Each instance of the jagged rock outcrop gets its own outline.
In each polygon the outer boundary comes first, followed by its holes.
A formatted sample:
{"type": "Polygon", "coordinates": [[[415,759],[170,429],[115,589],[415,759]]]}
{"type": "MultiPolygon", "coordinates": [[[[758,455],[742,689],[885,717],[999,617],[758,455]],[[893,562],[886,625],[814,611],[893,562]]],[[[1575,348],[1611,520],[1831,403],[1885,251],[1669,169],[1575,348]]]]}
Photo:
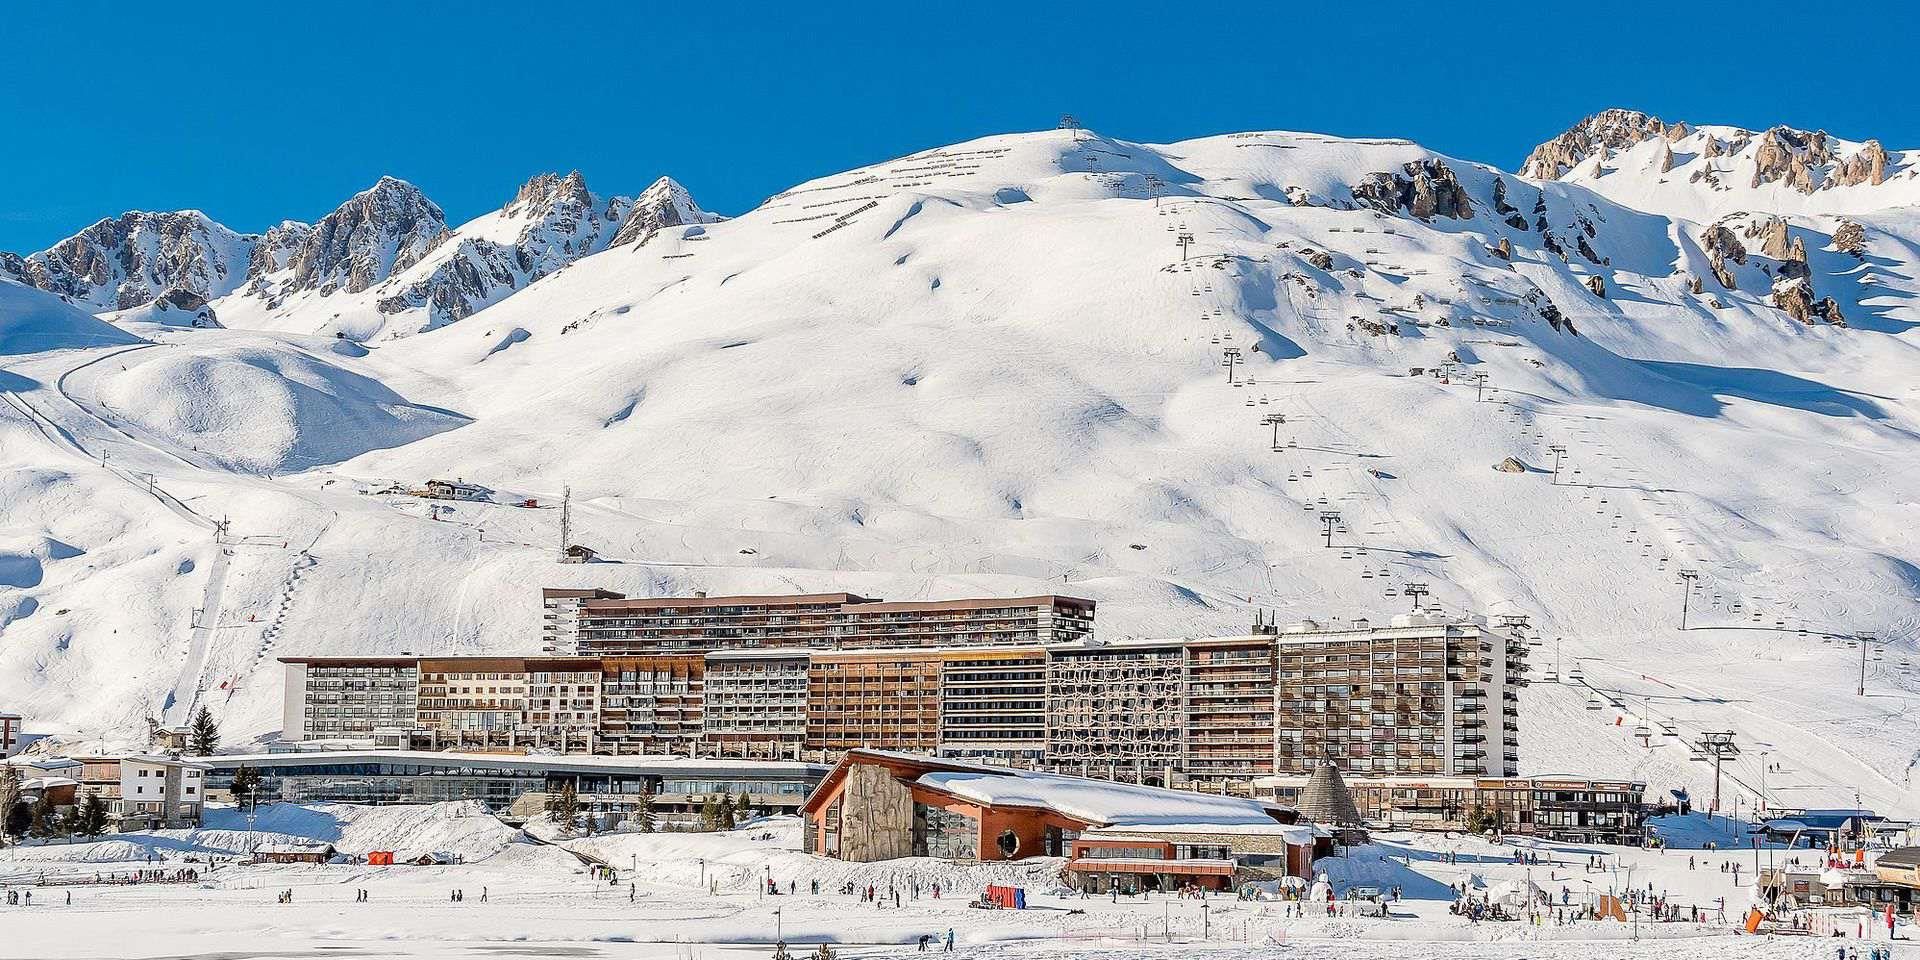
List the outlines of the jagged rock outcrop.
{"type": "Polygon", "coordinates": [[[1886,179],[1886,170],[1890,160],[1888,153],[1878,140],[1870,139],[1863,144],[1861,149],[1841,163],[1833,171],[1830,182],[1837,185],[1848,186],[1864,183],[1872,185],[1883,184],[1886,179]]]}
{"type": "Polygon", "coordinates": [[[1607,291],[1604,278],[1597,274],[1588,276],[1585,280],[1585,285],[1594,295],[1603,299],[1607,297],[1607,291]]]}
{"type": "Polygon", "coordinates": [[[1748,251],[1731,229],[1724,224],[1713,224],[1703,230],[1700,240],[1703,250],[1707,254],[1713,274],[1725,289],[1732,290],[1737,289],[1737,281],[1727,263],[1745,264],[1748,251]]]}
{"type": "Polygon", "coordinates": [[[459,229],[450,245],[431,252],[416,270],[397,271],[387,286],[399,286],[376,301],[378,310],[390,314],[431,307],[423,329],[461,319],[539,279],[609,245],[634,204],[629,198],[615,196],[603,200],[590,192],[578,171],[565,175],[543,174],[530,179],[501,211],[459,229]]]}
{"type": "Polygon", "coordinates": [[[1403,210],[1418,219],[1430,220],[1437,216],[1469,220],[1473,215],[1470,196],[1444,161],[1433,159],[1409,162],[1403,165],[1403,173],[1376,172],[1367,175],[1360,184],[1350,188],[1356,202],[1385,213],[1397,213],[1403,210]]]}
{"type": "Polygon", "coordinates": [[[1496,246],[1490,248],[1490,252],[1494,255],[1504,260],[1511,260],[1513,256],[1513,250],[1511,242],[1509,238],[1502,236],[1496,246]]]}
{"type": "Polygon", "coordinates": [[[1831,138],[1822,131],[1808,133],[1778,125],[1762,134],[1754,152],[1755,169],[1750,186],[1757,187],[1767,183],[1784,181],[1789,187],[1799,192],[1809,194],[1818,188],[1814,170],[1833,161],[1831,138]]]}
{"type": "Polygon", "coordinates": [[[1846,323],[1836,302],[1830,297],[1816,299],[1810,278],[1802,276],[1779,279],[1772,288],[1772,300],[1777,307],[1801,323],[1810,325],[1817,322],[1825,322],[1835,326],[1845,327],[1846,323]]]}
{"type": "Polygon", "coordinates": [[[1333,266],[1332,256],[1327,251],[1309,248],[1300,250],[1300,256],[1315,267],[1322,270],[1331,270],[1333,266]]]}
{"type": "Polygon", "coordinates": [[[179,287],[210,299],[232,291],[244,281],[251,248],[257,237],[238,234],[195,210],[171,212],[132,212],[102,220],[46,250],[20,259],[16,268],[22,282],[61,296],[93,312],[126,309],[149,303],[166,290],[179,287]]]}
{"type": "Polygon", "coordinates": [[[1679,141],[1690,135],[1692,131],[1689,125],[1683,121],[1677,121],[1669,127],[1666,133],[1666,140],[1670,143],[1679,141]]]}
{"type": "Polygon", "coordinates": [[[1858,258],[1864,258],[1866,251],[1864,228],[1860,223],[1849,220],[1843,220],[1832,234],[1832,244],[1836,250],[1858,258]]]}
{"type": "Polygon", "coordinates": [[[701,210],[684,187],[670,177],[660,177],[633,202],[631,211],[610,244],[617,247],[630,243],[645,244],[659,230],[678,225],[716,222],[724,218],[701,210]]]}
{"type": "Polygon", "coordinates": [[[414,264],[448,237],[444,213],[413,185],[391,177],[382,177],[373,187],[359,193],[310,227],[277,228],[265,239],[279,246],[274,256],[285,255],[284,277],[268,277],[260,295],[276,298],[312,289],[324,296],[335,292],[360,293],[414,264]]]}
{"type": "Polygon", "coordinates": [[[16,254],[5,251],[0,251],[0,279],[7,279],[26,284],[26,266],[24,258],[16,254]]]}
{"type": "Polygon", "coordinates": [[[196,292],[181,288],[174,288],[166,291],[154,300],[155,304],[165,309],[184,313],[189,316],[188,325],[195,327],[213,328],[220,326],[215,312],[205,297],[196,292]]]}
{"type": "Polygon", "coordinates": [[[1661,141],[1656,157],[1656,167],[1659,172],[1670,172],[1674,165],[1674,159],[1668,141],[1661,141]]]}
{"type": "Polygon", "coordinates": [[[1781,260],[1788,259],[1791,241],[1788,225],[1783,217],[1774,216],[1750,223],[1746,231],[1746,236],[1750,239],[1757,238],[1761,239],[1761,251],[1767,256],[1781,260]]]}
{"type": "Polygon", "coordinates": [[[1530,153],[1520,169],[1523,175],[1536,179],[1557,179],[1590,158],[1603,158],[1608,150],[1626,148],[1667,131],[1667,125],[1657,118],[1638,111],[1610,108],[1587,118],[1553,139],[1541,144],[1530,153]]]}
{"type": "Polygon", "coordinates": [[[1514,474],[1525,474],[1528,470],[1527,465],[1516,457],[1508,456],[1498,463],[1494,465],[1493,469],[1499,472],[1514,474]]]}

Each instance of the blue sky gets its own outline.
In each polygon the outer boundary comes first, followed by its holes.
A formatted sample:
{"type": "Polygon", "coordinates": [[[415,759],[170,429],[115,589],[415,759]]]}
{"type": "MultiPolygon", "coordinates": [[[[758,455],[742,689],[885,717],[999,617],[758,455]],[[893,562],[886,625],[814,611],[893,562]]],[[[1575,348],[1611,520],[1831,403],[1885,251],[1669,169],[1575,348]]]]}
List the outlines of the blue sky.
{"type": "Polygon", "coordinates": [[[416,182],[457,222],[501,205],[529,175],[579,168],[596,191],[634,193],[663,173],[682,180],[706,208],[736,214],[792,182],[982,134],[1050,127],[1065,112],[1106,135],[1159,142],[1228,131],[1282,129],[1409,137],[1448,154],[1514,168],[1531,147],[1593,111],[1616,104],[1693,122],[1820,127],[1849,138],[1879,137],[1891,149],[1920,147],[1911,62],[1920,20],[1902,4],[1476,3],[1151,4],[913,3],[436,4],[391,0],[381,3],[12,3],[0,18],[0,249],[32,251],[120,210],[197,207],[239,230],[260,230],[283,218],[314,219],[385,173],[416,182]]]}

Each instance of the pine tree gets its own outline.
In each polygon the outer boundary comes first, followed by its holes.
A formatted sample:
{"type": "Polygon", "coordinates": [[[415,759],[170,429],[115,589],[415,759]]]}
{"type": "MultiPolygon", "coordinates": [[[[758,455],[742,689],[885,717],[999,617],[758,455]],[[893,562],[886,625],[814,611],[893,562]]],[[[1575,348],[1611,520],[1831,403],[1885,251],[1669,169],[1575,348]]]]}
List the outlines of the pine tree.
{"type": "Polygon", "coordinates": [[[636,817],[639,826],[640,832],[649,834],[655,832],[655,816],[653,810],[653,795],[650,785],[644,784],[636,805],[636,817]]]}
{"type": "Polygon", "coordinates": [[[573,783],[568,782],[557,792],[549,795],[547,811],[551,820],[560,826],[563,831],[571,832],[575,828],[579,814],[579,803],[576,789],[573,783]]]}
{"type": "Polygon", "coordinates": [[[108,826],[108,813],[105,803],[97,793],[88,795],[85,800],[79,807],[79,833],[90,838],[97,837],[104,833],[108,826]]]}
{"type": "Polygon", "coordinates": [[[212,716],[209,708],[203,705],[192,720],[189,733],[188,748],[191,753],[202,756],[211,755],[221,741],[218,727],[212,716]]]}
{"type": "Polygon", "coordinates": [[[243,797],[248,801],[250,807],[261,784],[261,777],[257,770],[241,764],[236,770],[232,779],[229,791],[235,798],[243,797]]]}
{"type": "Polygon", "coordinates": [[[733,813],[737,823],[743,823],[753,818],[753,812],[748,794],[743,790],[735,797],[733,813]]]}
{"type": "Polygon", "coordinates": [[[46,839],[63,835],[63,824],[56,807],[49,793],[43,792],[41,796],[32,806],[30,814],[30,832],[34,837],[46,839]]]}
{"type": "Polygon", "coordinates": [[[733,805],[723,792],[715,801],[717,809],[718,825],[721,829],[733,829],[737,824],[733,805]]]}
{"type": "Polygon", "coordinates": [[[719,804],[713,796],[709,795],[703,800],[700,811],[700,825],[703,830],[711,831],[717,829],[720,824],[719,804]]]}

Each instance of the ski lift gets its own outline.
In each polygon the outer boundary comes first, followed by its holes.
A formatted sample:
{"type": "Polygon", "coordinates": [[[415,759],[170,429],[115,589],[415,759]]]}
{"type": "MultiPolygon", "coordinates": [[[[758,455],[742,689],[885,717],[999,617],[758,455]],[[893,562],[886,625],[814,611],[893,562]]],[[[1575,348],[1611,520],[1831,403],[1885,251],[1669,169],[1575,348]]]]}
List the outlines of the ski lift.
{"type": "Polygon", "coordinates": [[[1558,673],[1556,669],[1549,667],[1543,673],[1543,681],[1547,683],[1559,683],[1558,673]]]}
{"type": "Polygon", "coordinates": [[[1568,672],[1569,679],[1576,681],[1583,681],[1584,677],[1583,668],[1576,663],[1568,672]]]}
{"type": "Polygon", "coordinates": [[[1299,479],[1296,475],[1290,472],[1286,478],[1288,482],[1295,482],[1299,479]]]}
{"type": "Polygon", "coordinates": [[[1363,579],[1373,579],[1374,575],[1370,569],[1362,570],[1361,577],[1363,579]]]}
{"type": "Polygon", "coordinates": [[[1388,598],[1396,597],[1399,595],[1395,587],[1390,585],[1385,590],[1383,595],[1388,598]]]}
{"type": "Polygon", "coordinates": [[[1586,709],[1590,711],[1599,711],[1603,709],[1603,704],[1597,695],[1593,695],[1588,700],[1586,704],[1586,709]]]}
{"type": "Polygon", "coordinates": [[[1248,407],[1257,406],[1256,402],[1253,398],[1249,397],[1245,402],[1245,406],[1250,406],[1248,407]]]}

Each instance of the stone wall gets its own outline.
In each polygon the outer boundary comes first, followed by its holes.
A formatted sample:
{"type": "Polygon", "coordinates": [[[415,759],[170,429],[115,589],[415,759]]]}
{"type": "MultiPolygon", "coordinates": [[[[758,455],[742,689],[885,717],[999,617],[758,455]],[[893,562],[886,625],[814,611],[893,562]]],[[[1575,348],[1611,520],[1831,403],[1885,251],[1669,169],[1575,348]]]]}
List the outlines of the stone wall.
{"type": "Polygon", "coordinates": [[[913,854],[913,801],[909,788],[898,782],[886,767],[867,764],[853,764],[848,767],[841,797],[840,857],[848,861],[867,862],[907,857],[913,854]]]}

